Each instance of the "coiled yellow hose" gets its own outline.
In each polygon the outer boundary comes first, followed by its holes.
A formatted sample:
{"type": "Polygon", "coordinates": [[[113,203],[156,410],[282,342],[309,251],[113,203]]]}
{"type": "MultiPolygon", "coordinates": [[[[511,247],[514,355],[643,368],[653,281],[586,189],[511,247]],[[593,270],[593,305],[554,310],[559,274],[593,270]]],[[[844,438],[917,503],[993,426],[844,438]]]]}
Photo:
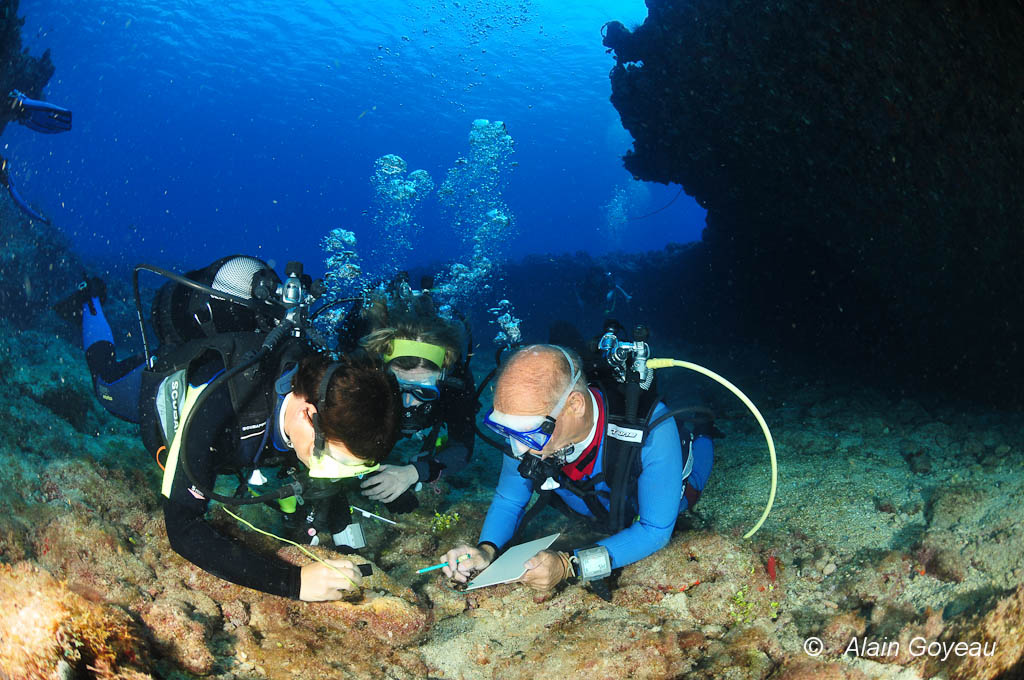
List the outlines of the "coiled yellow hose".
{"type": "Polygon", "coordinates": [[[775,447],[769,428],[763,417],[751,400],[734,385],[723,377],[703,367],[693,363],[669,358],[653,358],[646,361],[647,367],[655,370],[675,366],[689,369],[706,376],[724,386],[740,399],[753,414],[763,431],[769,450],[771,465],[771,485],[770,494],[765,509],[756,524],[742,537],[749,538],[757,532],[767,518],[773,505],[777,487],[777,463],[775,447]]]}

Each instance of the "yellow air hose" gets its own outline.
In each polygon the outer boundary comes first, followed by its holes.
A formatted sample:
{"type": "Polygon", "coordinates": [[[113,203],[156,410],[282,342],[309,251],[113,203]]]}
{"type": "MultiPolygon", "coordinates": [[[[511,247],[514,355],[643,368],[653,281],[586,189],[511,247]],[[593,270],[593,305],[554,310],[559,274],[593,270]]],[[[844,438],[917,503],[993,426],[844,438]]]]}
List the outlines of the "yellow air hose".
{"type": "Polygon", "coordinates": [[[769,428],[760,412],[747,396],[725,378],[703,367],[689,362],[666,358],[653,358],[646,361],[647,367],[655,370],[675,366],[689,369],[706,376],[724,386],[742,401],[752,413],[762,428],[769,450],[771,465],[771,487],[769,496],[765,509],[756,524],[743,537],[747,539],[754,535],[760,528],[769,515],[775,498],[777,486],[777,463],[775,447],[769,428]]]}

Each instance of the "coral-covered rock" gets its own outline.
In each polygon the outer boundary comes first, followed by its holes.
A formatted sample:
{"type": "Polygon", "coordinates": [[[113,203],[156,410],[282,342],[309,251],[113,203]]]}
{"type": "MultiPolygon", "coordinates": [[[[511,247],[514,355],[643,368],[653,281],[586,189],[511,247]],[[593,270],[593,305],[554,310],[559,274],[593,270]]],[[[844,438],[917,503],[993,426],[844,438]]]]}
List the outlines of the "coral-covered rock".
{"type": "Polygon", "coordinates": [[[694,621],[701,624],[733,625],[750,623],[760,618],[774,618],[783,595],[781,583],[773,582],[759,556],[752,552],[749,547],[722,535],[708,532],[687,532],[673,537],[669,545],[645,559],[626,567],[619,580],[620,589],[615,593],[615,604],[632,607],[659,602],[665,595],[685,593],[687,611],[694,621]]]}
{"type": "MultiPolygon", "coordinates": [[[[937,640],[951,650],[945,660],[933,654],[926,657],[925,672],[927,677],[934,677],[941,670],[952,680],[984,680],[1020,677],[1024,667],[1024,584],[1011,592],[994,598],[980,608],[979,612],[969,619],[948,627],[937,640]]],[[[936,638],[927,638],[931,643],[936,638]]],[[[946,656],[944,649],[941,656],[946,656]]]]}
{"type": "Polygon", "coordinates": [[[853,579],[843,586],[843,592],[856,602],[873,604],[898,601],[919,565],[910,555],[899,551],[890,551],[872,563],[871,568],[859,570],[853,579]]]}
{"type": "Polygon", "coordinates": [[[832,662],[810,659],[805,656],[793,656],[788,659],[774,676],[772,680],[868,680],[867,676],[859,670],[838,662],[832,662]]]}
{"type": "Polygon", "coordinates": [[[206,641],[212,631],[212,623],[195,614],[195,610],[188,603],[168,598],[161,598],[141,609],[140,616],[149,628],[155,643],[161,654],[192,673],[205,674],[212,670],[215,660],[207,645],[206,641]]]}
{"type": "Polygon", "coordinates": [[[988,499],[992,492],[976,484],[961,484],[938,487],[929,502],[926,513],[930,529],[951,529],[958,526],[971,527],[983,518],[988,508],[988,499]]]}
{"type": "Polygon", "coordinates": [[[310,607],[310,613],[315,621],[322,616],[328,616],[333,620],[354,627],[362,628],[386,644],[396,647],[404,647],[422,638],[429,629],[431,619],[428,611],[422,609],[401,598],[389,595],[377,595],[371,592],[366,594],[361,601],[353,603],[341,602],[310,607]]]}
{"type": "Polygon", "coordinates": [[[928,530],[921,538],[916,547],[915,556],[924,571],[942,580],[960,583],[966,578],[969,561],[962,548],[962,543],[950,530],[928,530]]]}
{"type": "Polygon", "coordinates": [[[581,678],[655,678],[680,677],[695,666],[702,655],[702,640],[689,633],[633,619],[621,612],[607,611],[608,616],[596,619],[574,618],[555,626],[523,655],[510,658],[496,658],[497,650],[484,646],[477,650],[476,663],[493,667],[493,677],[512,680],[538,677],[581,678]]]}
{"type": "Polygon", "coordinates": [[[353,678],[425,677],[428,671],[418,655],[405,653],[399,648],[422,636],[429,616],[399,598],[384,596],[349,602],[299,603],[275,597],[259,597],[250,606],[250,625],[239,629],[242,634],[237,636],[236,655],[263,667],[284,668],[298,677],[335,677],[342,668],[353,678]]]}
{"type": "Polygon", "coordinates": [[[46,572],[22,561],[14,566],[0,565],[0,677],[17,678],[93,677],[88,669],[94,669],[95,677],[128,680],[138,680],[151,677],[143,672],[149,660],[143,632],[123,610],[89,601],[69,589],[46,572]]]}
{"type": "Polygon", "coordinates": [[[154,572],[133,553],[133,545],[119,537],[117,528],[84,509],[64,513],[43,526],[35,535],[34,546],[38,562],[68,582],[69,587],[89,599],[106,601],[126,606],[139,597],[139,585],[154,581],[154,572]]]}
{"type": "Polygon", "coordinates": [[[868,623],[858,614],[851,612],[843,612],[831,618],[819,635],[823,643],[824,654],[841,655],[852,639],[864,635],[868,623]]]}

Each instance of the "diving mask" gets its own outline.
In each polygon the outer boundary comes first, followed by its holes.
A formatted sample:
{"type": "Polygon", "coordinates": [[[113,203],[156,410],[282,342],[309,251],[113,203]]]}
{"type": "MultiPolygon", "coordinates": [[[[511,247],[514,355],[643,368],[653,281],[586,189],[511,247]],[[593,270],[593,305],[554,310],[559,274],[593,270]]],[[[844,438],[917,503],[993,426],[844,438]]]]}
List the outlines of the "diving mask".
{"type": "Polygon", "coordinates": [[[549,419],[542,416],[523,416],[506,414],[496,411],[492,407],[484,417],[484,424],[490,429],[501,436],[508,439],[514,457],[521,458],[528,450],[541,451],[550,439],[553,431],[553,425],[549,428],[549,419]]]}
{"type": "Polygon", "coordinates": [[[581,371],[576,366],[566,351],[559,347],[569,364],[571,371],[570,379],[562,394],[547,416],[520,416],[501,413],[492,408],[485,414],[483,421],[487,427],[502,437],[508,438],[515,457],[519,458],[528,450],[541,451],[550,441],[558,418],[581,375],[581,371]]]}
{"type": "Polygon", "coordinates": [[[368,465],[362,463],[354,464],[344,463],[335,458],[327,451],[319,451],[315,450],[309,462],[309,478],[330,479],[340,479],[356,477],[376,471],[380,466],[376,464],[368,465]]]}
{"type": "Polygon", "coordinates": [[[403,406],[407,407],[411,405],[406,403],[408,397],[423,402],[434,401],[440,397],[440,390],[437,384],[436,378],[432,381],[416,382],[404,380],[396,375],[396,380],[403,398],[403,406]]]}

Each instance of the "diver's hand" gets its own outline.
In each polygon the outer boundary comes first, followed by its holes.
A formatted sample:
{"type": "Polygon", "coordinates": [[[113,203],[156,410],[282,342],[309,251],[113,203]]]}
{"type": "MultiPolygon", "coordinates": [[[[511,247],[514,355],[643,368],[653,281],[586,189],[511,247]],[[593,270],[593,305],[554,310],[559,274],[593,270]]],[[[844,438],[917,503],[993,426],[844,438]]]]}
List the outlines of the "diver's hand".
{"type": "Polygon", "coordinates": [[[414,465],[394,466],[385,464],[380,466],[377,472],[360,483],[363,495],[372,500],[388,503],[396,499],[405,491],[417,482],[419,475],[414,465]]]}
{"type": "Polygon", "coordinates": [[[337,600],[341,598],[344,590],[357,590],[362,580],[360,572],[353,562],[345,559],[324,560],[327,564],[316,562],[304,566],[301,570],[300,600],[312,602],[316,601],[337,600]]]}
{"type": "Polygon", "coordinates": [[[445,575],[460,583],[465,583],[473,573],[483,570],[493,561],[495,551],[489,544],[478,548],[463,544],[450,550],[441,558],[448,563],[442,570],[445,575]],[[459,557],[466,555],[469,554],[468,558],[458,561],[459,557]]]}
{"type": "Polygon", "coordinates": [[[534,590],[543,591],[549,591],[563,581],[569,574],[568,558],[559,553],[547,549],[538,553],[523,564],[527,571],[518,581],[534,590]]]}

